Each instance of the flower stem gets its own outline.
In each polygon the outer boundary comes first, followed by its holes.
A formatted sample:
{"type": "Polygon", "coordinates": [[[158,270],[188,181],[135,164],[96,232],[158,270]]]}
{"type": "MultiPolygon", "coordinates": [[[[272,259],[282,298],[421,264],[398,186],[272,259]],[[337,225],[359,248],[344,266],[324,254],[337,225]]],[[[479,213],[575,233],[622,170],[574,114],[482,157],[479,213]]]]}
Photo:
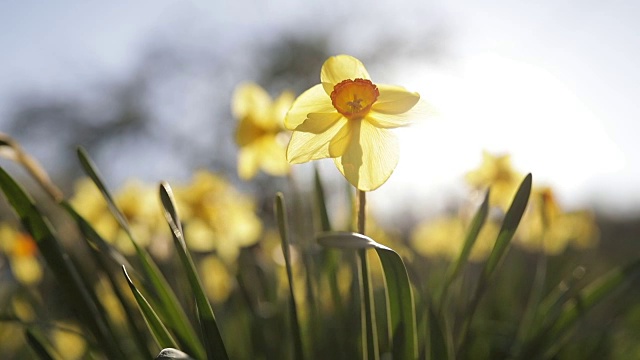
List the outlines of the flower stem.
{"type": "Polygon", "coordinates": [[[358,209],[357,218],[357,230],[359,234],[365,235],[365,223],[366,219],[365,215],[366,203],[366,191],[357,190],[356,201],[358,209]]]}
{"type": "MultiPolygon", "coordinates": [[[[363,359],[375,360],[379,360],[378,346],[378,342],[375,313],[375,307],[373,297],[373,289],[371,286],[371,280],[368,261],[366,254],[366,249],[360,249],[358,253],[360,269],[361,295],[363,302],[362,312],[364,321],[362,322],[363,330],[363,359]]],[[[357,209],[357,232],[363,235],[365,234],[365,219],[366,197],[366,192],[357,189],[356,199],[357,209]]]]}

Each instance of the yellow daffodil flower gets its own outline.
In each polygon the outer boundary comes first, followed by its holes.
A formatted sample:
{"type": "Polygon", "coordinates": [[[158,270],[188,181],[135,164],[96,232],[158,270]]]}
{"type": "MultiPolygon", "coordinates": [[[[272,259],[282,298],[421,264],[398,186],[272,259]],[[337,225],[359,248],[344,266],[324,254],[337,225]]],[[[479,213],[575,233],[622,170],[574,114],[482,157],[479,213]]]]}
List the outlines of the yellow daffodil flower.
{"type": "Polygon", "coordinates": [[[17,281],[25,285],[35,285],[39,283],[43,275],[43,269],[37,257],[38,251],[37,245],[32,237],[28,234],[17,229],[10,225],[4,223],[0,225],[0,248],[8,257],[10,268],[17,281]]]}
{"type": "MultiPolygon", "coordinates": [[[[114,195],[114,200],[129,223],[136,242],[141,246],[146,247],[152,244],[154,239],[159,236],[168,239],[170,234],[164,222],[157,199],[157,194],[154,187],[135,180],[129,180],[114,195]]],[[[99,191],[92,181],[87,178],[82,178],[75,185],[76,191],[70,202],[74,207],[94,228],[105,240],[110,242],[126,255],[135,254],[135,249],[126,232],[120,228],[119,224],[112,215],[99,191]]]]}
{"type": "Polygon", "coordinates": [[[511,162],[510,155],[494,155],[485,151],[483,154],[483,162],[479,168],[466,174],[466,181],[473,187],[477,189],[484,189],[491,186],[490,204],[497,206],[506,211],[510,205],[521,182],[524,176],[513,169],[511,162]]]}
{"type": "Polygon", "coordinates": [[[533,188],[529,208],[524,216],[514,239],[514,243],[530,251],[544,252],[549,255],[556,255],[561,253],[570,245],[576,248],[588,248],[596,245],[599,232],[593,214],[585,210],[570,212],[564,212],[559,205],[551,188],[547,187],[533,188]]]}
{"type": "MultiPolygon", "coordinates": [[[[411,242],[416,252],[426,257],[443,257],[450,260],[454,260],[458,258],[464,245],[468,224],[460,217],[448,216],[439,218],[419,224],[412,233],[411,242]]],[[[491,221],[487,221],[481,230],[470,254],[469,260],[475,262],[482,261],[488,257],[492,250],[499,228],[497,224],[491,221]]]]}
{"type": "Polygon", "coordinates": [[[174,186],[174,192],[184,224],[185,240],[190,249],[201,252],[216,251],[218,256],[228,263],[234,263],[242,247],[253,245],[258,241],[263,228],[260,220],[255,212],[256,205],[251,197],[241,193],[227,181],[218,175],[204,171],[198,171],[189,185],[174,186]]]}
{"type": "MultiPolygon", "coordinates": [[[[173,186],[175,197],[183,224],[187,246],[193,251],[202,252],[215,251],[219,257],[228,263],[235,262],[241,248],[255,244],[259,239],[262,229],[262,224],[255,212],[255,204],[252,198],[239,192],[227,181],[218,175],[205,171],[197,171],[191,183],[173,186]]],[[[156,188],[131,179],[114,194],[115,201],[129,223],[135,239],[140,246],[147,248],[156,256],[168,256],[165,245],[171,243],[171,236],[162,214],[156,188]]],[[[110,242],[125,255],[134,254],[134,248],[126,233],[120,227],[109,211],[97,188],[87,178],[78,182],[77,191],[71,200],[72,204],[105,240],[110,242]]]]}
{"type": "Polygon", "coordinates": [[[324,158],[333,158],[336,166],[352,185],[363,191],[371,191],[382,185],[391,175],[397,164],[399,156],[398,141],[390,129],[409,125],[411,121],[410,110],[419,102],[419,95],[398,86],[373,83],[363,64],[356,58],[346,55],[337,55],[326,60],[321,70],[321,83],[307,90],[296,99],[285,118],[285,128],[294,131],[287,149],[287,160],[291,163],[301,163],[324,158]]]}
{"type": "Polygon", "coordinates": [[[286,138],[284,134],[283,121],[286,113],[293,101],[294,95],[289,92],[283,92],[274,102],[266,91],[256,84],[243,84],[238,87],[233,95],[232,106],[232,113],[239,121],[235,136],[239,148],[238,163],[238,174],[241,179],[248,180],[254,177],[260,168],[269,175],[280,176],[288,174],[289,170],[289,165],[285,158],[286,138]]]}

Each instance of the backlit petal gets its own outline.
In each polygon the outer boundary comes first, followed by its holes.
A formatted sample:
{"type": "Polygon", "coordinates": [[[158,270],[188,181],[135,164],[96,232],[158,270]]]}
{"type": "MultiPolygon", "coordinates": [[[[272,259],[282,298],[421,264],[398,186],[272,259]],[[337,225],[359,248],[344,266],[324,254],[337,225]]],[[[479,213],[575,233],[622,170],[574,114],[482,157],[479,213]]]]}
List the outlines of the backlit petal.
{"type": "Polygon", "coordinates": [[[258,154],[260,166],[265,172],[271,175],[278,176],[286,175],[289,171],[290,166],[286,159],[285,148],[279,143],[275,137],[263,137],[256,145],[256,150],[258,154]]]}
{"type": "Polygon", "coordinates": [[[398,115],[392,115],[388,114],[378,113],[374,111],[370,111],[365,118],[365,120],[370,122],[374,126],[380,128],[386,129],[390,129],[407,126],[412,124],[416,119],[411,113],[407,113],[398,115]]]}
{"type": "Polygon", "coordinates": [[[341,82],[348,79],[354,79],[358,78],[365,79],[370,79],[368,72],[360,60],[348,55],[339,55],[337,56],[333,56],[326,60],[322,67],[321,74],[321,82],[331,84],[332,87],[341,82]]]}
{"type": "Polygon", "coordinates": [[[326,158],[330,157],[329,152],[329,145],[331,140],[344,125],[348,120],[345,118],[340,118],[326,131],[320,134],[316,134],[305,132],[294,131],[292,135],[291,139],[287,148],[287,160],[291,163],[303,163],[312,160],[326,158]]]}
{"type": "Polygon", "coordinates": [[[353,141],[352,135],[354,126],[351,124],[355,121],[348,121],[333,138],[330,143],[329,149],[330,157],[337,157],[342,156],[345,152],[350,142],[353,141]]]}
{"type": "Polygon", "coordinates": [[[285,91],[275,100],[272,106],[272,115],[271,120],[277,123],[272,124],[281,128],[284,126],[284,119],[287,113],[295,99],[295,94],[289,91],[285,91]]]}
{"type": "Polygon", "coordinates": [[[402,87],[382,84],[376,84],[379,91],[379,95],[376,102],[373,104],[372,109],[377,112],[387,114],[401,114],[407,112],[416,105],[420,98],[418,93],[408,91],[402,87]]]}
{"type": "Polygon", "coordinates": [[[399,149],[397,139],[393,133],[385,129],[378,128],[366,121],[353,122],[353,132],[352,137],[354,141],[350,141],[348,146],[343,156],[334,159],[335,164],[348,181],[357,188],[363,191],[371,191],[377,189],[390,177],[398,162],[399,156],[399,149]],[[354,140],[360,138],[358,142],[354,140]]]}
{"type": "Polygon", "coordinates": [[[245,117],[241,119],[240,123],[236,129],[235,136],[236,142],[240,147],[247,146],[265,133],[263,129],[259,127],[254,123],[250,117],[245,117]]]}
{"type": "Polygon", "coordinates": [[[308,132],[312,133],[317,134],[321,133],[327,130],[337,121],[343,116],[339,113],[334,111],[329,113],[312,113],[308,114],[308,118],[301,124],[295,128],[295,131],[308,132]]]}
{"type": "Polygon", "coordinates": [[[318,84],[303,93],[294,101],[285,118],[285,127],[290,130],[293,130],[307,119],[308,114],[313,113],[322,113],[335,112],[329,96],[325,93],[321,84],[318,84]]]}
{"type": "Polygon", "coordinates": [[[244,117],[262,112],[269,107],[271,103],[271,99],[268,93],[258,85],[250,83],[246,83],[238,86],[235,90],[232,99],[232,113],[235,117],[240,119],[244,117]]]}
{"type": "Polygon", "coordinates": [[[252,147],[244,148],[239,150],[238,159],[238,175],[241,179],[246,180],[252,179],[257,174],[258,168],[258,161],[256,153],[252,147]]]}

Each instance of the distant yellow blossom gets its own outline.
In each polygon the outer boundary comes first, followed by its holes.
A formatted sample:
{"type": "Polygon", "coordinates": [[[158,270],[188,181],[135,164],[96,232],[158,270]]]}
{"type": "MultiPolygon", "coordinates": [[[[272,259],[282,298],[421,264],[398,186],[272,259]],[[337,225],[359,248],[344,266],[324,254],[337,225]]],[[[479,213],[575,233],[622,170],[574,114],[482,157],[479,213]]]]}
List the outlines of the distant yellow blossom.
{"type": "Polygon", "coordinates": [[[466,174],[466,181],[473,187],[477,189],[485,189],[491,186],[490,201],[491,204],[499,207],[504,210],[508,209],[518,188],[524,177],[512,168],[510,155],[494,155],[485,151],[483,154],[483,162],[479,168],[466,174]]]}
{"type": "Polygon", "coordinates": [[[60,323],[59,327],[52,329],[52,343],[63,359],[80,359],[85,358],[85,354],[87,349],[87,344],[82,334],[83,334],[82,329],[74,323],[60,323]]]}
{"type": "MultiPolygon", "coordinates": [[[[136,180],[131,180],[126,182],[122,188],[114,194],[114,200],[129,223],[131,230],[138,245],[146,247],[151,244],[154,237],[161,237],[166,238],[170,235],[160,211],[156,188],[136,180]]],[[[133,254],[135,250],[126,232],[122,230],[108,208],[100,192],[90,179],[85,178],[78,181],[75,186],[76,192],[70,201],[74,207],[95,229],[105,240],[111,242],[125,254],[133,254]]]]}
{"type": "MultiPolygon", "coordinates": [[[[468,225],[461,217],[449,216],[439,218],[419,224],[413,232],[411,238],[411,242],[415,250],[420,254],[427,257],[443,257],[450,260],[457,259],[461,252],[467,235],[468,225]]],[[[493,248],[498,232],[498,226],[495,222],[487,221],[481,230],[472,249],[469,259],[471,261],[482,261],[489,255],[493,248]]]]}
{"type": "Polygon", "coordinates": [[[211,255],[207,256],[199,262],[200,275],[206,292],[209,298],[213,300],[214,303],[222,303],[227,300],[233,288],[233,278],[227,269],[227,266],[216,257],[211,255]]]}
{"type": "MultiPolygon", "coordinates": [[[[205,252],[214,251],[228,263],[235,261],[241,247],[256,244],[262,231],[262,224],[255,213],[255,205],[252,198],[239,192],[227,181],[221,177],[207,171],[198,171],[191,182],[187,184],[178,184],[173,187],[178,210],[181,216],[187,245],[192,251],[205,252]]],[[[163,244],[170,242],[170,233],[162,214],[157,187],[132,180],[114,194],[115,201],[127,219],[135,239],[140,246],[147,247],[156,255],[165,253],[163,244]]],[[[128,255],[133,254],[134,250],[131,241],[115,220],[94,184],[89,179],[78,181],[76,187],[77,191],[71,200],[73,206],[96,230],[105,240],[114,244],[116,248],[128,255]]]]}
{"type": "Polygon", "coordinates": [[[540,251],[550,255],[556,255],[562,252],[570,245],[577,248],[588,248],[594,246],[597,242],[599,232],[597,228],[593,214],[585,210],[570,212],[564,212],[557,202],[552,190],[547,187],[533,188],[528,211],[525,214],[517,231],[514,243],[530,251],[540,251]]]}
{"type": "Polygon", "coordinates": [[[34,240],[29,234],[19,230],[10,225],[4,223],[0,225],[0,247],[7,256],[9,261],[9,266],[13,275],[17,281],[25,285],[33,285],[39,283],[43,275],[42,267],[37,257],[38,251],[37,245],[34,240]]]}
{"type": "Polygon", "coordinates": [[[353,186],[363,191],[371,191],[382,185],[390,176],[397,165],[399,156],[398,141],[390,129],[409,125],[412,119],[410,111],[419,101],[419,95],[396,86],[373,83],[363,64],[356,58],[346,55],[337,55],[326,60],[321,70],[321,84],[316,85],[303,93],[294,102],[285,119],[285,128],[294,131],[287,149],[287,158],[290,163],[301,163],[324,158],[332,158],[340,171],[353,186]]]}
{"type": "Polygon", "coordinates": [[[255,212],[255,204],[252,198],[239,192],[228,182],[219,176],[205,171],[199,171],[195,175],[191,184],[173,187],[179,210],[182,216],[184,224],[185,238],[188,247],[196,251],[215,251],[224,261],[231,262],[236,259],[241,247],[253,245],[258,241],[262,231],[262,224],[255,212]]]}
{"type": "Polygon", "coordinates": [[[284,131],[283,122],[286,113],[293,101],[294,95],[290,92],[283,92],[274,102],[265,90],[255,84],[243,84],[236,89],[232,101],[232,113],[239,121],[235,138],[239,147],[238,164],[238,175],[245,180],[253,178],[260,168],[268,174],[276,176],[286,175],[289,171],[289,165],[285,158],[286,138],[283,140],[284,131]]]}

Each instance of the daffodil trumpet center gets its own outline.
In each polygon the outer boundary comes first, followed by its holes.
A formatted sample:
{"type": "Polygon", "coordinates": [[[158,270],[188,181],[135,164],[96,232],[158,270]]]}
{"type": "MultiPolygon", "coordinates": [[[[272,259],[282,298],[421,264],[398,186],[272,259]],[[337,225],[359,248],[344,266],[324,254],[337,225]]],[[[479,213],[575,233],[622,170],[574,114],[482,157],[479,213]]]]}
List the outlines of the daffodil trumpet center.
{"type": "Polygon", "coordinates": [[[376,85],[369,80],[359,79],[347,79],[335,85],[330,97],[333,105],[338,112],[351,120],[360,119],[367,115],[371,107],[375,102],[379,95],[379,91],[376,85]]]}

